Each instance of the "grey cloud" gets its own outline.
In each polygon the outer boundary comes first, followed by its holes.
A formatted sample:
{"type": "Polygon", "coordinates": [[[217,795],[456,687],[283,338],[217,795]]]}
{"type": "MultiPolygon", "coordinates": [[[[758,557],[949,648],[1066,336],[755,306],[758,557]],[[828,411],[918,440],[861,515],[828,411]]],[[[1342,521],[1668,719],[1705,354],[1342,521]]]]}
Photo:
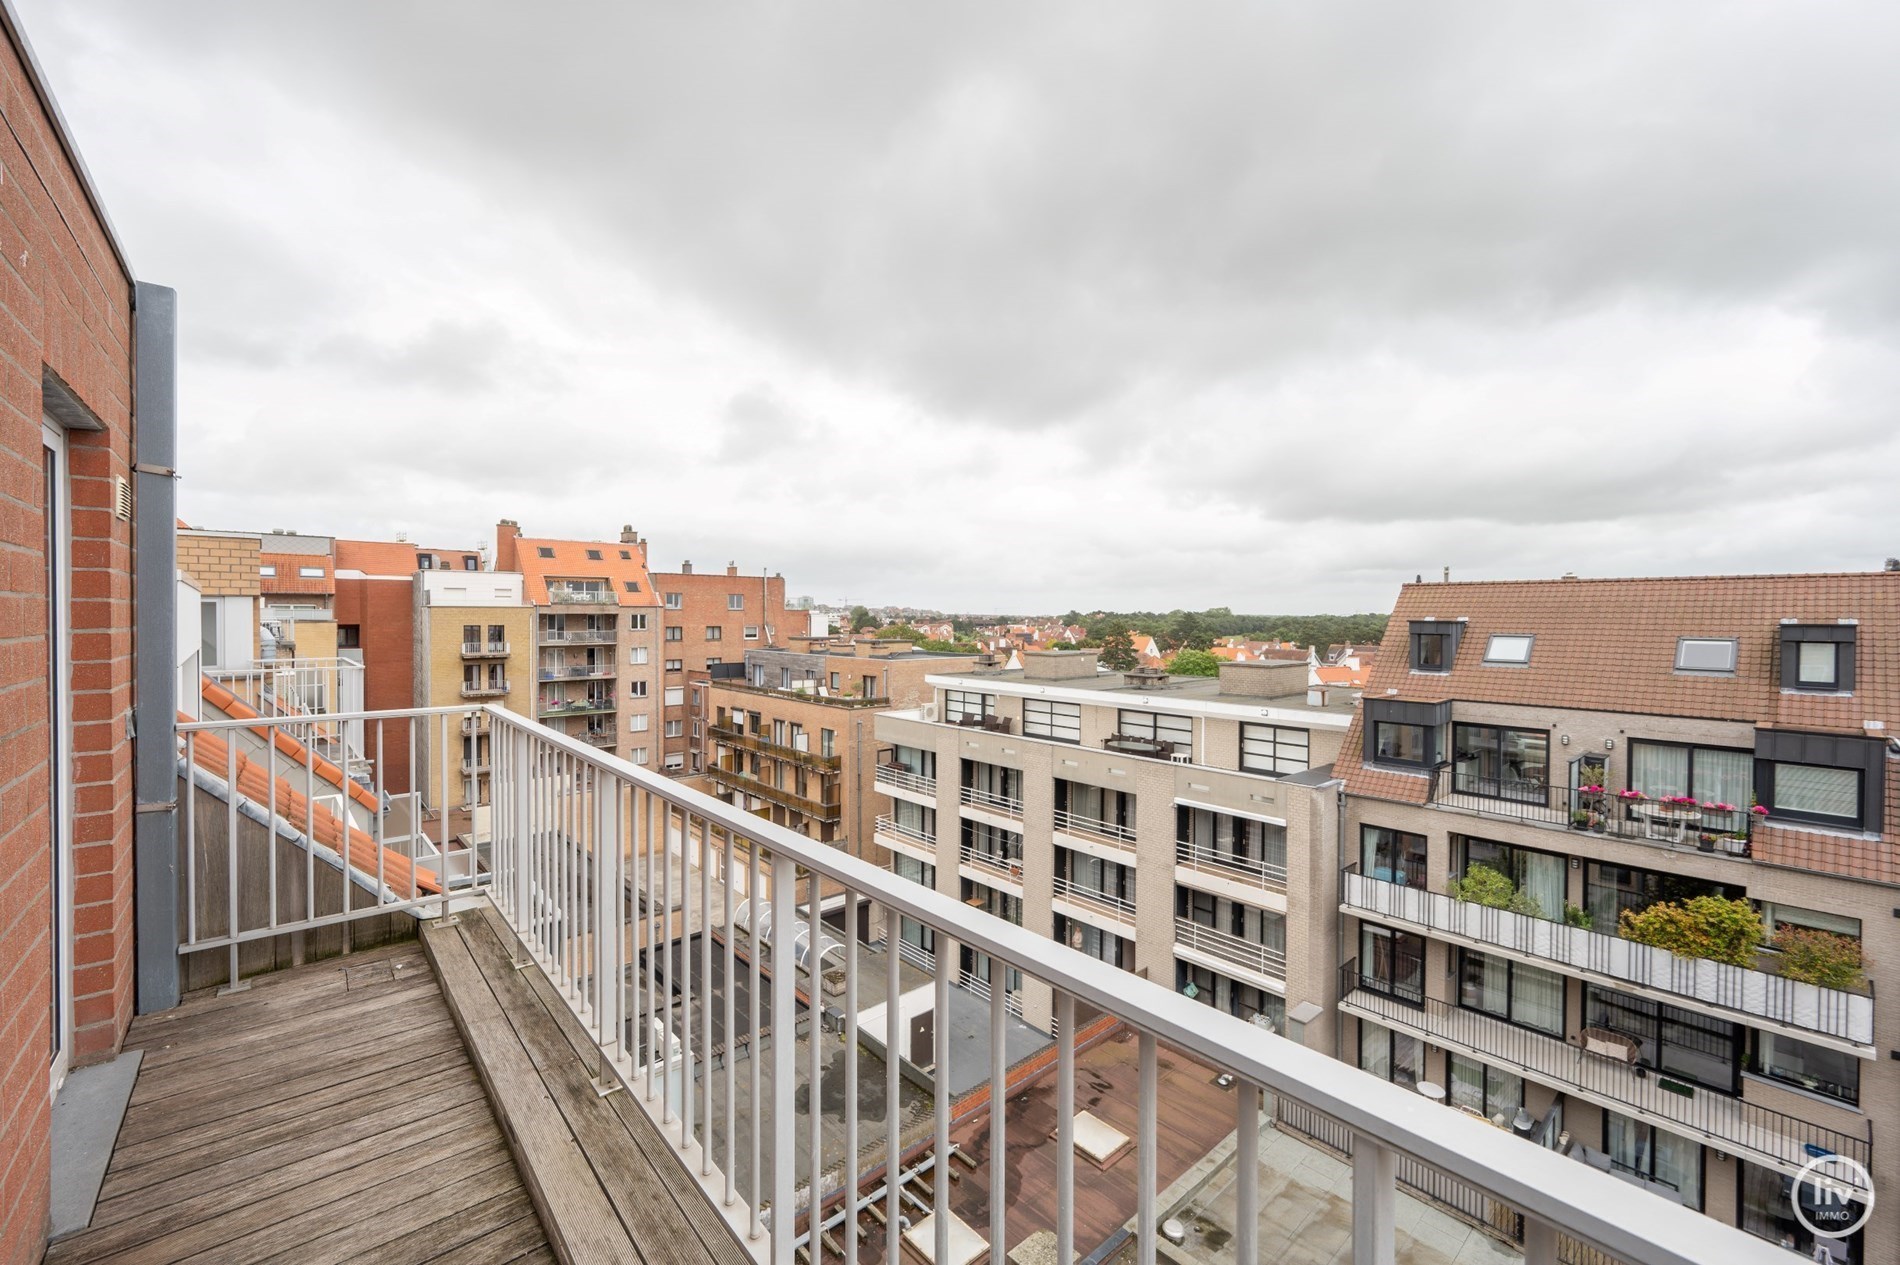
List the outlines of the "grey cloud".
{"type": "Polygon", "coordinates": [[[395,385],[430,389],[452,394],[480,393],[491,387],[503,374],[520,371],[529,358],[506,325],[493,317],[461,319],[438,319],[407,339],[352,332],[334,335],[314,348],[312,358],[320,364],[343,367],[395,385]]]}

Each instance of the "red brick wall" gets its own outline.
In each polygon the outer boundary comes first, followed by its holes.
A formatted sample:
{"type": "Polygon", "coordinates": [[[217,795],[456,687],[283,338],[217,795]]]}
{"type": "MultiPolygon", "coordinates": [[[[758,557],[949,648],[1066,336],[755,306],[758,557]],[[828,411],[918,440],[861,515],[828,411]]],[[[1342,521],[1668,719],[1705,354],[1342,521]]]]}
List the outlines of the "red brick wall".
{"type": "MultiPolygon", "coordinates": [[[[658,652],[661,660],[683,659],[682,672],[663,672],[662,688],[687,685],[689,678],[704,679],[708,657],[720,658],[724,663],[743,662],[745,650],[773,644],[765,633],[768,625],[781,646],[789,635],[805,632],[804,615],[799,612],[800,627],[790,627],[785,608],[785,583],[782,576],[732,575],[723,570],[709,573],[651,573],[655,591],[662,595],[676,592],[682,595],[681,609],[661,609],[662,626],[680,626],[683,638],[677,642],[662,641],[658,652]],[[729,610],[728,597],[735,592],[744,596],[744,610],[729,610]],[[748,641],[742,636],[747,625],[759,626],[759,639],[748,641]],[[708,626],[722,628],[721,640],[711,642],[705,637],[708,626]]],[[[682,721],[682,736],[662,739],[662,753],[687,753],[691,747],[690,690],[683,705],[663,708],[664,721],[682,721]]]]}
{"type": "Polygon", "coordinates": [[[116,1051],[133,1007],[130,747],[123,735],[132,697],[131,524],[111,517],[112,477],[130,477],[131,283],[88,202],[13,44],[0,39],[0,235],[0,1265],[39,1260],[45,1241],[48,1160],[48,1017],[51,981],[50,833],[43,532],[45,514],[41,449],[42,367],[50,367],[107,426],[103,432],[74,432],[70,438],[74,533],[72,615],[76,889],[75,1062],[95,1061],[116,1051]]]}
{"type": "MultiPolygon", "coordinates": [[[[335,606],[337,624],[358,624],[364,665],[365,709],[372,710],[408,709],[421,704],[416,695],[414,651],[414,584],[412,579],[364,579],[338,576],[335,606]]],[[[405,753],[402,758],[389,759],[383,772],[384,789],[395,795],[410,791],[407,753],[410,723],[406,720],[385,721],[381,737],[385,752],[405,753]]]]}

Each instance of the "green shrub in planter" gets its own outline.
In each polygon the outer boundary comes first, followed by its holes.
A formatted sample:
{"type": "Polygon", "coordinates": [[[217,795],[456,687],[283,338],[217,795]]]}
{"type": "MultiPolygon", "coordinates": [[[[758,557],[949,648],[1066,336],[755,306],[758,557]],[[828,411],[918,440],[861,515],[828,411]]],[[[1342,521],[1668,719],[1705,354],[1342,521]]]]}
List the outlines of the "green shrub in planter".
{"type": "Polygon", "coordinates": [[[1543,912],[1538,901],[1528,894],[1517,891],[1513,882],[1499,871],[1479,863],[1469,867],[1464,877],[1451,879],[1447,891],[1456,900],[1502,909],[1534,917],[1541,917],[1543,912]]]}
{"type": "Polygon", "coordinates": [[[1704,895],[1679,903],[1662,902],[1642,910],[1624,910],[1619,919],[1619,933],[1624,939],[1668,950],[1680,956],[1705,959],[1745,967],[1754,967],[1757,951],[1766,937],[1760,914],[1747,900],[1704,895]]]}
{"type": "Polygon", "coordinates": [[[1786,925],[1776,935],[1770,944],[1780,952],[1779,973],[1788,978],[1836,989],[1857,989],[1865,983],[1861,945],[1857,939],[1821,930],[1786,925]]]}

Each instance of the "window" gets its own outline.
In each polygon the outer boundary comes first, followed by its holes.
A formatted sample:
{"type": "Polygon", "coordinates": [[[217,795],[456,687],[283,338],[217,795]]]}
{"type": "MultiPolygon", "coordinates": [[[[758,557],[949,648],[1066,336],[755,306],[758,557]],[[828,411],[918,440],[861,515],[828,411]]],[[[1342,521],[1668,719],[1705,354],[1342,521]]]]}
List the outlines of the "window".
{"type": "Polygon", "coordinates": [[[793,669],[789,667],[780,667],[780,689],[789,690],[793,688],[794,678],[793,669]]]}
{"type": "Polygon", "coordinates": [[[635,680],[630,683],[631,697],[638,698],[648,697],[649,683],[643,680],[635,680]]]}
{"type": "Polygon", "coordinates": [[[1702,815],[1703,828],[1718,831],[1744,830],[1747,825],[1747,811],[1753,792],[1753,753],[1721,748],[1688,746],[1635,739],[1630,742],[1630,785],[1653,800],[1672,795],[1691,795],[1706,804],[1728,804],[1730,811],[1704,809],[1702,815]]]}
{"type": "Polygon", "coordinates": [[[863,698],[870,699],[878,697],[878,678],[874,675],[866,675],[861,678],[861,693],[863,698]]]}
{"type": "Polygon", "coordinates": [[[1531,635],[1497,634],[1489,637],[1482,662],[1487,665],[1524,665],[1529,662],[1534,640],[1531,635]]]}
{"type": "Polygon", "coordinates": [[[1564,980],[1558,974],[1473,950],[1460,949],[1459,1005],[1529,1028],[1560,1037],[1564,1034],[1564,980]]]}
{"type": "Polygon", "coordinates": [[[629,621],[629,630],[634,631],[646,631],[648,627],[648,617],[646,613],[630,613],[628,617],[629,621]]]}
{"type": "Polygon", "coordinates": [[[635,646],[630,648],[630,664],[635,665],[646,665],[649,661],[649,648],[642,646],[635,646]]]}
{"type": "Polygon", "coordinates": [[[679,592],[670,592],[665,595],[664,601],[667,609],[678,610],[683,608],[683,594],[679,592]]]}
{"type": "Polygon", "coordinates": [[[705,661],[707,669],[721,664],[725,661],[719,656],[708,656],[705,661]]]}
{"type": "Polygon", "coordinates": [[[720,626],[709,626],[704,629],[706,641],[719,641],[723,639],[723,628],[720,626]]]}
{"type": "Polygon", "coordinates": [[[650,719],[645,712],[630,714],[627,718],[627,728],[633,732],[644,732],[649,729],[650,719]]]}
{"type": "Polygon", "coordinates": [[[479,563],[477,557],[470,555],[465,555],[462,560],[464,570],[470,572],[478,571],[479,563]]]}
{"type": "Polygon", "coordinates": [[[664,660],[664,670],[668,672],[678,672],[683,670],[683,660],[675,658],[664,660]]]}
{"type": "Polygon", "coordinates": [[[603,555],[600,549],[590,548],[585,551],[586,558],[591,561],[599,561],[603,560],[603,555]]]}
{"type": "Polygon", "coordinates": [[[664,629],[664,640],[668,642],[683,642],[683,627],[676,625],[670,625],[664,629]]]}
{"type": "Polygon", "coordinates": [[[1619,1114],[1605,1111],[1606,1148],[1614,1168],[1636,1176],[1652,1187],[1690,1208],[1699,1210],[1701,1206],[1701,1146],[1691,1140],[1619,1114]]]}
{"type": "Polygon", "coordinates": [[[1043,737],[1070,743],[1080,743],[1080,704],[1054,702],[1046,699],[1025,699],[1024,705],[1023,731],[1025,735],[1043,737]]]}
{"type": "MultiPolygon", "coordinates": [[[[1792,1178],[1775,1170],[1738,1160],[1740,1169],[1739,1226],[1749,1233],[1792,1250],[1790,1261],[1820,1260],[1812,1254],[1818,1243],[1829,1243],[1828,1261],[1846,1261],[1850,1256],[1832,1254],[1834,1247],[1851,1253],[1855,1237],[1844,1240],[1819,1239],[1794,1215],[1792,1178]]],[[[1836,1213],[1841,1210],[1839,1203],[1824,1203],[1822,1195],[1811,1183],[1802,1190],[1802,1202],[1810,1222],[1817,1222],[1816,1212],[1836,1213]]],[[[1847,1210],[1849,1217],[1858,1215],[1861,1209],[1858,1204],[1847,1210]]]]}
{"type": "Polygon", "coordinates": [[[1624,910],[1641,910],[1663,901],[1678,903],[1702,895],[1718,895],[1733,899],[1741,898],[1745,893],[1740,886],[1715,883],[1683,875],[1664,873],[1626,866],[1592,862],[1587,866],[1585,906],[1591,914],[1593,927],[1613,935],[1624,910]]]}
{"type": "Polygon", "coordinates": [[[1782,689],[1810,692],[1852,692],[1854,686],[1857,627],[1851,623],[1807,625],[1785,623],[1781,626],[1780,645],[1781,662],[1780,683],[1782,689]]]}
{"type": "Polygon", "coordinates": [[[1462,876],[1468,875],[1472,867],[1482,865],[1510,879],[1519,894],[1532,904],[1522,911],[1548,920],[1562,921],[1565,906],[1567,858],[1562,855],[1541,852],[1482,839],[1453,836],[1454,872],[1462,876]]]}
{"type": "Polygon", "coordinates": [[[417,557],[417,561],[419,569],[424,570],[431,570],[435,569],[435,561],[434,556],[426,553],[419,553],[417,557]]]}
{"type": "Polygon", "coordinates": [[[538,546],[537,551],[538,557],[544,559],[552,559],[554,556],[554,551],[551,547],[543,546],[538,546]]]}
{"type": "Polygon", "coordinates": [[[683,720],[667,720],[664,726],[664,736],[668,738],[677,738],[683,736],[683,720]]]}
{"type": "Polygon", "coordinates": [[[271,578],[277,576],[277,569],[275,564],[260,564],[260,577],[271,578]]]}
{"type": "Polygon", "coordinates": [[[664,706],[679,706],[684,704],[684,688],[680,686],[667,686],[664,692],[664,706]]]}
{"type": "Polygon", "coordinates": [[[1454,788],[1460,793],[1540,804],[1547,802],[1549,736],[1546,731],[1459,724],[1453,726],[1454,788]]]}
{"type": "Polygon", "coordinates": [[[743,638],[747,640],[757,640],[759,636],[759,630],[758,626],[748,625],[743,627],[743,638]]]}
{"type": "Polygon", "coordinates": [[[1374,726],[1374,756],[1379,761],[1422,765],[1428,761],[1427,729],[1422,725],[1383,721],[1375,721],[1374,726]]]}
{"type": "Polygon", "coordinates": [[[1359,1023],[1359,1069],[1407,1088],[1414,1088],[1422,1075],[1423,1049],[1419,1039],[1362,1019],[1359,1023]]]}
{"type": "Polygon", "coordinates": [[[631,749],[629,757],[632,763],[643,766],[649,763],[648,747],[637,747],[631,749]]]}
{"type": "Polygon", "coordinates": [[[1309,768],[1309,735],[1307,730],[1266,725],[1242,723],[1241,728],[1241,745],[1240,768],[1244,771],[1273,774],[1287,774],[1300,772],[1309,768]]]}
{"type": "MultiPolygon", "coordinates": [[[[995,697],[987,694],[947,689],[945,693],[945,720],[952,724],[985,718],[994,714],[995,697]]],[[[838,683],[837,673],[832,675],[832,688],[836,690],[838,683]]]]}
{"type": "Polygon", "coordinates": [[[1755,1048],[1751,1071],[1799,1088],[1853,1105],[1858,1103],[1858,1058],[1843,1052],[1814,1045],[1771,1031],[1759,1030],[1754,1033],[1755,1048]]]}
{"type": "Polygon", "coordinates": [[[1365,876],[1406,886],[1423,887],[1427,884],[1428,844],[1424,836],[1375,826],[1361,825],[1361,869],[1365,876]]]}
{"type": "Polygon", "coordinates": [[[1415,1005],[1422,1005],[1424,998],[1423,980],[1425,957],[1424,939],[1420,936],[1362,922],[1360,930],[1359,980],[1363,986],[1415,1005]]]}
{"type": "Polygon", "coordinates": [[[829,674],[829,689],[835,692],[840,689],[840,674],[834,671],[829,674]]]}
{"type": "Polygon", "coordinates": [[[1586,985],[1583,1014],[1585,1025],[1607,1028],[1638,1040],[1638,1064],[1731,1096],[1740,1092],[1743,1027],[1641,997],[1586,985]]]}
{"type": "Polygon", "coordinates": [[[631,594],[638,593],[641,591],[641,585],[636,581],[626,579],[623,583],[624,591],[631,594]]]}
{"type": "Polygon", "coordinates": [[[1676,671],[1685,673],[1733,675],[1736,669],[1738,642],[1732,638],[1705,638],[1683,637],[1678,639],[1675,664],[1676,671]]]}
{"type": "Polygon", "coordinates": [[[1524,1104],[1523,1083],[1519,1077],[1490,1067],[1466,1055],[1453,1052],[1450,1056],[1449,1102],[1452,1106],[1468,1108],[1501,1127],[1508,1127],[1524,1104]]]}
{"type": "Polygon", "coordinates": [[[462,631],[462,638],[465,645],[475,646],[480,643],[482,635],[481,625],[464,625],[462,631]]]}
{"type": "Polygon", "coordinates": [[[299,578],[321,578],[326,574],[321,566],[299,566],[298,571],[299,578]]]}
{"type": "Polygon", "coordinates": [[[361,636],[360,625],[354,624],[339,624],[337,629],[338,635],[338,648],[343,649],[361,648],[361,636]]]}
{"type": "Polygon", "coordinates": [[[1811,910],[1775,902],[1763,901],[1759,903],[1765,927],[1770,938],[1784,927],[1797,927],[1828,932],[1857,940],[1861,938],[1861,922],[1857,919],[1827,912],[1811,910]]]}
{"type": "Polygon", "coordinates": [[[1413,671],[1441,673],[1452,671],[1464,625],[1460,621],[1414,620],[1409,625],[1410,666],[1413,671]]]}
{"type": "Polygon", "coordinates": [[[1826,823],[1858,825],[1862,818],[1860,770],[1778,762],[1770,763],[1769,805],[1777,816],[1826,823]]]}
{"type": "Polygon", "coordinates": [[[734,593],[728,595],[728,610],[735,611],[739,611],[744,609],[744,598],[742,594],[734,593]]]}
{"type": "Polygon", "coordinates": [[[626,549],[620,549],[618,553],[620,560],[632,561],[632,555],[630,551],[626,549]]]}
{"type": "Polygon", "coordinates": [[[1193,719],[1187,716],[1134,710],[1120,710],[1116,728],[1121,735],[1172,743],[1177,751],[1183,753],[1191,753],[1193,742],[1193,719]]]}
{"type": "Polygon", "coordinates": [[[666,756],[663,767],[668,771],[678,772],[684,769],[684,753],[671,753],[666,756]]]}

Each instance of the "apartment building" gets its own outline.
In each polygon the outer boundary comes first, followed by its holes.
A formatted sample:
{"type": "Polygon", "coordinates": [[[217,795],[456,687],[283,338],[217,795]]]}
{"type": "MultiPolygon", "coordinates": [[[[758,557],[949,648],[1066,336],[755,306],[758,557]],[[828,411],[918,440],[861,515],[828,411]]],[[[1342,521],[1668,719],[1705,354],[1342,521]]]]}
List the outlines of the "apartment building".
{"type": "Polygon", "coordinates": [[[261,536],[251,533],[193,529],[180,522],[177,527],[175,545],[177,569],[192,579],[200,597],[195,621],[201,652],[201,665],[206,668],[248,668],[260,652],[260,634],[263,620],[262,591],[261,536]]]}
{"type": "Polygon", "coordinates": [[[926,679],[934,672],[968,669],[976,662],[973,656],[928,653],[898,640],[803,638],[788,648],[748,650],[741,662],[712,666],[712,679],[693,687],[699,698],[693,707],[708,719],[697,755],[714,794],[810,837],[877,860],[870,843],[881,805],[875,774],[879,741],[875,727],[879,716],[891,710],[919,706],[932,695],[926,679]]]}
{"type": "MultiPolygon", "coordinates": [[[[1815,1156],[1841,1154],[1868,1166],[1882,1194],[1900,1190],[1900,1019],[1890,998],[1900,991],[1900,686],[1900,573],[1406,585],[1335,770],[1346,790],[1338,1056],[1693,1208],[1806,1253],[1813,1240],[1791,1211],[1791,1179],[1815,1156]],[[1867,984],[1818,985],[1773,946],[1730,964],[1675,954],[1618,935],[1624,916],[1705,895],[1750,902],[1766,928],[1863,961],[1867,984]]],[[[1900,1201],[1885,1197],[1850,1247],[1854,1261],[1900,1261],[1900,1201]]]]}
{"type": "MultiPolygon", "coordinates": [[[[414,588],[415,706],[439,707],[494,703],[524,715],[533,715],[538,691],[534,642],[534,611],[523,602],[524,579],[519,573],[428,569],[417,572],[414,588]]],[[[492,803],[488,781],[493,766],[490,727],[486,716],[475,712],[450,723],[426,724],[414,745],[424,804],[433,807],[443,803],[443,788],[451,788],[448,806],[474,809],[492,803]]]]}
{"type": "MultiPolygon", "coordinates": [[[[1305,664],[1231,663],[1215,678],[1169,676],[1158,670],[1103,672],[1094,651],[1029,651],[1018,669],[975,668],[931,673],[928,705],[879,717],[877,788],[891,801],[874,834],[897,873],[1224,1010],[1288,1033],[1319,1020],[1337,962],[1333,941],[1337,799],[1329,768],[1353,721],[1353,698],[1308,688],[1305,664]]],[[[1011,997],[1029,1022],[1048,1028],[1050,1000],[1033,983],[1019,995],[1011,997]]],[[[929,960],[936,948],[927,929],[906,924],[898,933],[910,956],[929,960]]],[[[965,982],[988,986],[985,964],[972,958],[958,964],[965,982]]]]}
{"type": "MultiPolygon", "coordinates": [[[[693,710],[694,684],[708,680],[711,669],[741,661],[748,650],[775,645],[806,630],[787,623],[784,578],[780,575],[742,575],[736,563],[729,563],[722,572],[696,572],[689,560],[675,573],[654,573],[653,581],[662,598],[663,658],[662,768],[674,774],[699,772],[707,714],[693,710]]],[[[622,538],[635,534],[627,527],[622,538]]]]}
{"type": "MultiPolygon", "coordinates": [[[[533,611],[529,663],[536,689],[531,714],[551,727],[641,765],[657,763],[661,731],[660,600],[646,567],[646,543],[628,528],[616,544],[521,537],[518,524],[506,519],[497,526],[496,570],[521,574],[524,600],[533,611]]],[[[481,680],[493,680],[492,659],[481,680]]]]}

